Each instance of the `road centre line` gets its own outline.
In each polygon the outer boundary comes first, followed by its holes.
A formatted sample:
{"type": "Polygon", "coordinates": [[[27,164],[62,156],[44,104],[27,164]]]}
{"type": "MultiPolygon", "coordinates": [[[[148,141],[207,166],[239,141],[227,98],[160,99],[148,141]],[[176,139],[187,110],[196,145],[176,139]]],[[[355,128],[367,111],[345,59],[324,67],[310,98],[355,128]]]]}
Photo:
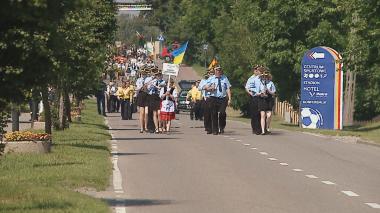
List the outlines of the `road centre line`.
{"type": "Polygon", "coordinates": [[[304,175],[307,177],[313,179],[317,179],[319,177],[312,175],[304,175]]]}
{"type": "Polygon", "coordinates": [[[257,150],[257,148],[256,147],[252,147],[251,150],[257,150]]]}
{"type": "Polygon", "coordinates": [[[374,203],[364,203],[367,205],[371,207],[376,209],[380,209],[380,204],[374,203]]]}
{"type": "Polygon", "coordinates": [[[292,169],[293,171],[298,172],[302,172],[304,170],[300,169],[292,169]]]}
{"type": "Polygon", "coordinates": [[[283,162],[281,163],[279,164],[283,166],[288,166],[289,164],[283,162]]]}
{"type": "Polygon", "coordinates": [[[242,145],[246,146],[250,146],[252,144],[246,144],[248,143],[242,145]]]}
{"type": "Polygon", "coordinates": [[[347,196],[354,197],[358,197],[359,195],[351,191],[340,191],[343,193],[347,195],[347,196]]]}
{"type": "Polygon", "coordinates": [[[262,155],[268,155],[268,153],[266,152],[258,152],[262,155]]]}
{"type": "Polygon", "coordinates": [[[323,183],[327,185],[336,185],[336,184],[330,181],[320,181],[323,183]]]}
{"type": "Polygon", "coordinates": [[[268,160],[275,161],[279,160],[278,159],[274,158],[268,158],[268,160]]]}

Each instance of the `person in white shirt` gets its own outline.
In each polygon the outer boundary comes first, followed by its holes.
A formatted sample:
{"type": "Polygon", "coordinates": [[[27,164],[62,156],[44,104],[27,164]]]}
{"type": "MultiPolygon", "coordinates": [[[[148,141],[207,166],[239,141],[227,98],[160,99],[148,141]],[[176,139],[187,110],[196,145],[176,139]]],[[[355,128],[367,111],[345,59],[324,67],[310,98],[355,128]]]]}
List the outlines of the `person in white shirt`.
{"type": "Polygon", "coordinates": [[[259,95],[258,110],[260,111],[261,121],[261,127],[262,131],[261,135],[264,135],[270,133],[270,126],[272,111],[274,104],[274,97],[276,90],[274,83],[272,82],[272,78],[270,73],[268,72],[270,71],[266,71],[261,75],[260,79],[260,83],[258,91],[259,91],[259,95]]]}

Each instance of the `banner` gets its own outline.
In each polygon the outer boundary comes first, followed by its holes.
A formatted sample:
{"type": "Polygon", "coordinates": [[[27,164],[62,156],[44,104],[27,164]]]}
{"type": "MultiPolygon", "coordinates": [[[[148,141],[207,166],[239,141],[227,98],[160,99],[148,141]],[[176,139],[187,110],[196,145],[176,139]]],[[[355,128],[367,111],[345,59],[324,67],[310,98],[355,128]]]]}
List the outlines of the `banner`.
{"type": "Polygon", "coordinates": [[[163,63],[163,65],[162,74],[166,75],[177,76],[179,71],[179,65],[177,64],[163,63]]]}

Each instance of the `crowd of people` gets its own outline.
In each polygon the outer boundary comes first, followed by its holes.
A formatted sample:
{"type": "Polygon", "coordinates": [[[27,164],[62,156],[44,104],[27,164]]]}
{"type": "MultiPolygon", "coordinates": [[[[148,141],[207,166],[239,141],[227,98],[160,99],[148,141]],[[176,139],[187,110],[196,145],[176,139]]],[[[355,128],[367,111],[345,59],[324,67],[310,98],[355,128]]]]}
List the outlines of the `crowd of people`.
{"type": "MultiPolygon", "coordinates": [[[[134,49],[126,51],[125,61],[119,59],[110,66],[117,66],[122,70],[121,75],[114,76],[108,75],[109,82],[102,79],[100,89],[96,94],[98,105],[98,113],[106,116],[106,108],[108,113],[121,111],[121,119],[126,120],[132,119],[132,114],[137,112],[138,116],[140,133],[148,132],[153,133],[165,133],[169,134],[171,129],[171,121],[175,119],[178,103],[178,96],[179,92],[173,79],[164,79],[161,71],[151,58],[146,55],[146,51],[142,48],[135,50],[134,49]]],[[[214,135],[223,134],[225,131],[227,114],[226,113],[227,106],[231,105],[232,98],[231,89],[231,85],[221,66],[218,65],[206,71],[203,79],[196,81],[186,96],[186,100],[191,103],[190,120],[195,120],[203,121],[205,133],[214,135]]],[[[245,87],[250,99],[249,104],[251,120],[252,133],[259,135],[269,134],[272,112],[276,90],[272,77],[268,69],[263,66],[257,65],[252,68],[253,74],[247,81],[245,87]]]]}

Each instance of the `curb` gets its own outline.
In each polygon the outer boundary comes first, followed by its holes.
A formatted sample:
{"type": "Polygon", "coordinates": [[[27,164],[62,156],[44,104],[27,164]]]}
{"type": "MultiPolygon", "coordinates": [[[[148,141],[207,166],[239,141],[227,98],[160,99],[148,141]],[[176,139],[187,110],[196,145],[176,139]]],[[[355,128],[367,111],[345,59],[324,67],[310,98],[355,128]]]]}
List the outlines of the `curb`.
{"type": "Polygon", "coordinates": [[[363,144],[373,146],[379,147],[380,149],[380,144],[367,140],[364,140],[360,138],[357,142],[359,144],[363,144]]]}
{"type": "MultiPolygon", "coordinates": [[[[346,137],[348,136],[337,136],[325,135],[319,133],[315,133],[300,131],[294,131],[300,133],[314,136],[318,137],[329,138],[334,139],[340,141],[346,137]]],[[[351,143],[358,144],[362,144],[376,147],[380,147],[380,144],[374,142],[369,140],[366,140],[356,136],[349,136],[350,137],[356,137],[356,140],[353,142],[351,143]]],[[[227,121],[239,122],[240,123],[244,124],[249,125],[249,124],[242,121],[236,120],[227,119],[227,121]]],[[[295,132],[291,130],[281,129],[276,128],[276,129],[287,132],[295,132]]]]}

